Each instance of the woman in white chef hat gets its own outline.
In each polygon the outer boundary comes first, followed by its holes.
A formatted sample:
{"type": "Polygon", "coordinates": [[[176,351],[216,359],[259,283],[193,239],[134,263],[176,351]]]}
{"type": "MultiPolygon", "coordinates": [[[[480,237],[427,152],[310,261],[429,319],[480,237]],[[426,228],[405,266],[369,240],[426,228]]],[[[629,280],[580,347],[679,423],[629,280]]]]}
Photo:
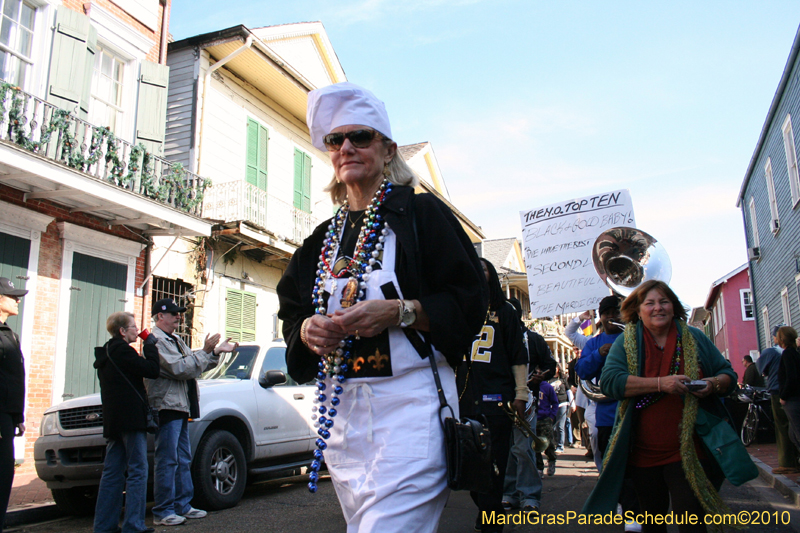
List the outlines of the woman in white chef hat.
{"type": "Polygon", "coordinates": [[[313,413],[309,413],[319,436],[308,489],[316,492],[321,461],[326,462],[350,532],[435,532],[448,495],[443,437],[439,416],[439,402],[430,363],[408,340],[412,334],[423,352],[433,348],[448,404],[458,410],[453,369],[470,347],[485,318],[488,296],[482,269],[471,242],[447,206],[431,194],[414,194],[418,179],[399,155],[384,104],[369,91],[351,83],[340,83],[309,92],[307,118],[313,145],[329,154],[335,175],[326,190],[340,207],[333,218],[321,224],[294,255],[278,287],[289,374],[300,384],[316,379],[317,389],[313,413]]]}

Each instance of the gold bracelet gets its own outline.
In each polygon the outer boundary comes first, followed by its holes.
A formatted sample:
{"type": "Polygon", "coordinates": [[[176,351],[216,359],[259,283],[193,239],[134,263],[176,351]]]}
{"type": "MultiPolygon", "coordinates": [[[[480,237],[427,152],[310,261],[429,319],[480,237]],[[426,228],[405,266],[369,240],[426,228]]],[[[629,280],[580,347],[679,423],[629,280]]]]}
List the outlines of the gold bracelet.
{"type": "Polygon", "coordinates": [[[308,323],[310,321],[311,317],[307,317],[303,322],[301,326],[300,335],[300,339],[303,344],[310,348],[306,335],[308,323]]]}
{"type": "Polygon", "coordinates": [[[715,382],[714,389],[715,387],[715,392],[718,394],[720,394],[721,390],[719,377],[715,375],[713,378],[715,382]]]}
{"type": "Polygon", "coordinates": [[[397,300],[398,304],[398,320],[396,324],[397,327],[401,326],[403,317],[404,304],[403,304],[402,300],[399,299],[397,300]]]}

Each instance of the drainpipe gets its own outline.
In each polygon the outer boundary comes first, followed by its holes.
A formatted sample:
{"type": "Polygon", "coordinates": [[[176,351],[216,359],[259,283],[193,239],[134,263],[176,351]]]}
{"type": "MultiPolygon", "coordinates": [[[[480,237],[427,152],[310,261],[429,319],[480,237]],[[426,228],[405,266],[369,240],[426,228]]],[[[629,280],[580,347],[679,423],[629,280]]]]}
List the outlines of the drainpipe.
{"type": "Polygon", "coordinates": [[[237,49],[211,66],[204,75],[202,95],[202,105],[200,113],[200,123],[198,145],[197,152],[198,156],[196,174],[201,176],[201,165],[202,153],[203,133],[205,121],[205,113],[208,88],[213,72],[220,68],[243,52],[251,47],[253,43],[253,34],[247,36],[247,38],[243,46],[237,49]]]}
{"type": "Polygon", "coordinates": [[[164,65],[166,64],[167,52],[167,41],[169,20],[169,16],[171,9],[168,0],[159,0],[162,7],[162,12],[160,33],[159,60],[159,64],[164,65]]]}

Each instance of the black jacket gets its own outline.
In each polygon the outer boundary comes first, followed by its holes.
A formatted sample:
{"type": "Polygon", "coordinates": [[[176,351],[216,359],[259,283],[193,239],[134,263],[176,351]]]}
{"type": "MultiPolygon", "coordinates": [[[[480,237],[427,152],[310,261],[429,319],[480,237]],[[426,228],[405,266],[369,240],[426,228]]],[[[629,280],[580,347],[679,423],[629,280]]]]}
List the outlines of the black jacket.
{"type": "Polygon", "coordinates": [[[24,360],[20,345],[19,337],[4,323],[0,323],[0,412],[10,414],[15,426],[25,421],[23,417],[25,393],[24,360]]]}
{"type": "Polygon", "coordinates": [[[797,349],[791,346],[783,350],[780,359],[780,363],[778,371],[779,391],[779,395],[780,399],[785,400],[796,399],[800,398],[800,355],[797,349]]]}
{"type": "MultiPolygon", "coordinates": [[[[395,270],[404,298],[419,300],[430,320],[430,332],[427,336],[435,347],[444,354],[451,366],[456,367],[468,351],[485,318],[488,305],[488,289],[479,260],[472,244],[458,221],[446,205],[431,194],[415,195],[411,187],[395,186],[379,210],[397,237],[397,252],[395,270]]],[[[311,294],[316,277],[317,263],[329,221],[324,221],[294,254],[277,288],[280,304],[279,317],[283,322],[283,332],[287,345],[286,358],[289,374],[298,382],[303,383],[313,379],[318,370],[319,357],[304,346],[299,337],[302,321],[314,313],[311,294]]]]}
{"type": "Polygon", "coordinates": [[[101,388],[101,397],[103,413],[103,437],[117,439],[123,432],[142,431],[146,430],[147,395],[142,378],[157,379],[160,373],[158,350],[155,344],[146,344],[143,349],[145,357],[141,357],[129,344],[119,337],[114,337],[104,346],[95,348],[95,361],[94,366],[97,370],[101,388]],[[113,363],[108,360],[111,356],[113,363]]]}

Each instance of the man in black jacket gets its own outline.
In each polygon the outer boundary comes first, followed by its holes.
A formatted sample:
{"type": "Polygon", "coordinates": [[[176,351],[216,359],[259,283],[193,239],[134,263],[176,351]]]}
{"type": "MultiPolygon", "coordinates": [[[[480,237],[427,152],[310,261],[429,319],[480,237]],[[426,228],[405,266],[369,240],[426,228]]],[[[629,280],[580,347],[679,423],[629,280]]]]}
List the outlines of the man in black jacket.
{"type": "MultiPolygon", "coordinates": [[[[512,443],[505,473],[503,492],[503,507],[507,510],[519,508],[526,512],[538,510],[540,505],[542,493],[542,481],[531,446],[532,439],[524,435],[516,426],[513,430],[512,443]]],[[[529,360],[528,369],[528,386],[532,393],[532,398],[538,398],[540,382],[554,376],[556,363],[544,338],[540,335],[528,329],[521,320],[523,307],[517,298],[509,298],[509,302],[515,308],[529,360]]],[[[532,431],[536,429],[536,417],[532,412],[529,418],[532,431]]]]}
{"type": "Polygon", "coordinates": [[[155,344],[145,344],[143,358],[129,345],[137,340],[138,329],[133,314],[125,312],[117,312],[108,317],[106,327],[112,337],[106,345],[95,349],[95,364],[100,382],[103,413],[103,435],[107,440],[106,454],[96,507],[94,526],[94,533],[110,533],[120,531],[119,520],[125,491],[125,518],[121,529],[122,533],[140,533],[154,530],[145,526],[146,497],[148,470],[146,429],[147,425],[148,403],[143,378],[157,379],[160,373],[158,350],[155,344]]]}
{"type": "Polygon", "coordinates": [[[21,297],[27,294],[27,290],[17,289],[8,278],[0,277],[0,532],[2,531],[14,476],[15,455],[14,450],[14,437],[23,435],[25,429],[23,412],[25,395],[24,360],[20,345],[19,337],[6,324],[8,317],[18,315],[18,304],[21,297]]]}

